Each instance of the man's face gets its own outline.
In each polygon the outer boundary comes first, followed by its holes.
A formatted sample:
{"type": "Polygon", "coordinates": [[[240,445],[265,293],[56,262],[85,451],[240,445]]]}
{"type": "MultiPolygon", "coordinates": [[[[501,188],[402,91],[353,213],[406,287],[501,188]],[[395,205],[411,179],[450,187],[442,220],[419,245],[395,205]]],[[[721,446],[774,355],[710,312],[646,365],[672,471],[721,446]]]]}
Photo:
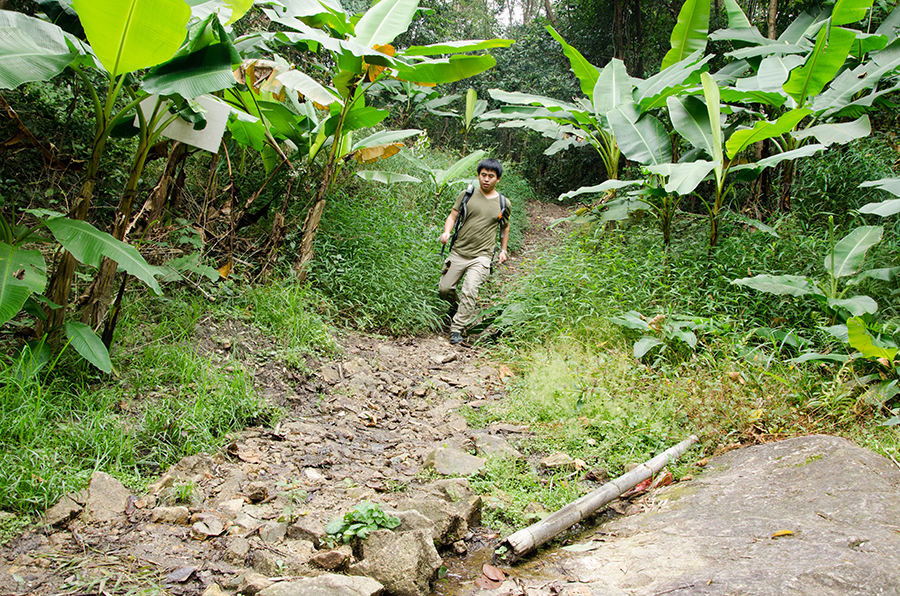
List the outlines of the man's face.
{"type": "Polygon", "coordinates": [[[479,181],[482,193],[486,195],[492,193],[499,180],[496,173],[492,170],[482,169],[478,174],[479,181]]]}

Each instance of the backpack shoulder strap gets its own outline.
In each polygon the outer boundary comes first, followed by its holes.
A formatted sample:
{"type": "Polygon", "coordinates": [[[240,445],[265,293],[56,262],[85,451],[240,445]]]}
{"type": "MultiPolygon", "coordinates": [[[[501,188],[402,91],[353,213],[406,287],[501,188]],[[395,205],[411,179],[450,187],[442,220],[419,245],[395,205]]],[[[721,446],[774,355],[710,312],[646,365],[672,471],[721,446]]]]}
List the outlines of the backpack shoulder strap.
{"type": "Polygon", "coordinates": [[[451,250],[459,233],[459,231],[464,222],[466,214],[466,204],[474,192],[474,185],[470,184],[466,190],[464,195],[461,201],[456,220],[449,243],[449,250],[451,250]]]}

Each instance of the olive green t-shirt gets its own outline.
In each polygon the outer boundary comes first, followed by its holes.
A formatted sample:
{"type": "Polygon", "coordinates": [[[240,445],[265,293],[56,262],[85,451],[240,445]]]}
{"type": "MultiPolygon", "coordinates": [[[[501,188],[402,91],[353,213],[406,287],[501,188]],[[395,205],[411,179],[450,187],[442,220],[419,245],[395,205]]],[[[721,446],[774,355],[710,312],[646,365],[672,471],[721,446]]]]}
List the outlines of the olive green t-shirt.
{"type": "MultiPolygon", "coordinates": [[[[469,259],[481,256],[493,257],[498,232],[498,227],[501,223],[501,211],[499,195],[489,200],[477,186],[466,204],[466,215],[453,246],[453,252],[461,257],[469,259]]],[[[456,199],[453,209],[458,211],[465,193],[463,190],[456,199]]],[[[511,212],[511,202],[507,196],[506,201],[507,212],[511,212]]],[[[503,221],[503,225],[508,225],[508,221],[503,221]]]]}

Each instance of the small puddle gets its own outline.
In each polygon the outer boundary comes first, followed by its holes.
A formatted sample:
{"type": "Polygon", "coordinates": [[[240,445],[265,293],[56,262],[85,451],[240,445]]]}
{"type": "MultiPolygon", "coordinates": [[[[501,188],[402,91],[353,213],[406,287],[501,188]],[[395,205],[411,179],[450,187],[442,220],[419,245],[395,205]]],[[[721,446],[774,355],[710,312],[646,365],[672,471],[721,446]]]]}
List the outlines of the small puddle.
{"type": "MultiPolygon", "coordinates": [[[[556,580],[569,581],[570,575],[562,563],[571,554],[559,549],[566,545],[587,541],[601,529],[602,524],[618,515],[609,510],[605,510],[562,533],[554,540],[518,562],[512,567],[497,565],[512,578],[518,578],[528,582],[542,583],[556,580]]],[[[490,563],[494,548],[500,539],[495,539],[486,543],[476,543],[476,549],[464,556],[448,554],[442,558],[447,572],[444,577],[435,582],[433,591],[428,596],[471,596],[483,591],[473,584],[477,578],[481,577],[483,564],[490,563]]]]}

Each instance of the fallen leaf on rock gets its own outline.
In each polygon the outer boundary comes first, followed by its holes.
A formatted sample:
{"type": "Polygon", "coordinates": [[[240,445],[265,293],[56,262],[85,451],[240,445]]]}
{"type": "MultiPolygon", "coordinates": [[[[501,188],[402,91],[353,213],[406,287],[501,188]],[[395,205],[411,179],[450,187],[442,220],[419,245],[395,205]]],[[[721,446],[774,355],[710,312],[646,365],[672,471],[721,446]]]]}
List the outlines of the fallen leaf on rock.
{"type": "Polygon", "coordinates": [[[485,562],[482,567],[482,573],[489,579],[498,582],[502,582],[506,578],[508,574],[502,570],[491,565],[485,562]]]}
{"type": "Polygon", "coordinates": [[[186,582],[197,569],[194,567],[182,567],[173,571],[166,575],[167,581],[181,583],[186,582]]]}
{"type": "Polygon", "coordinates": [[[772,539],[776,539],[781,537],[790,536],[794,534],[794,532],[790,530],[782,530],[775,532],[771,537],[772,539]]]}

